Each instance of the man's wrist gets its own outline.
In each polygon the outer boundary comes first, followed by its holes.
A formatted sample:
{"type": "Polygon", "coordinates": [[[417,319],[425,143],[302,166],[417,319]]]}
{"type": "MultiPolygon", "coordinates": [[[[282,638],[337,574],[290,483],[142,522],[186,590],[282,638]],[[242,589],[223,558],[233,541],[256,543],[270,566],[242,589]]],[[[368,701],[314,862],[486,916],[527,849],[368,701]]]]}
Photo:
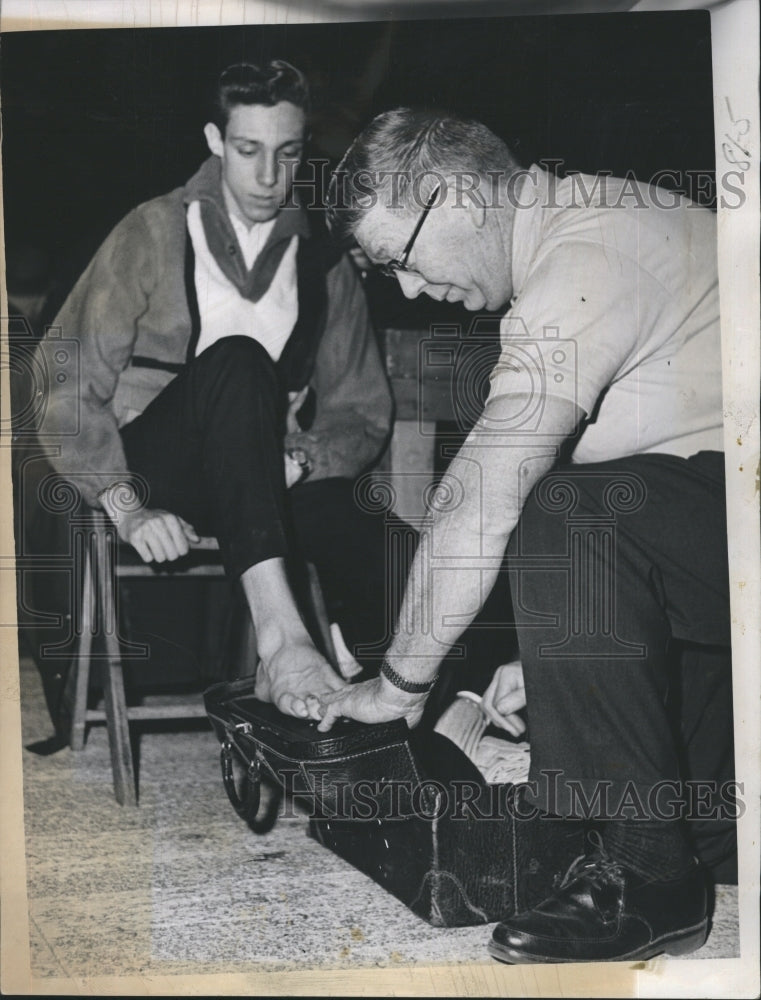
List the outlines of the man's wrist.
{"type": "Polygon", "coordinates": [[[395,689],[409,695],[418,696],[427,696],[436,683],[437,675],[427,679],[411,679],[404,676],[392,666],[388,659],[384,657],[380,669],[380,677],[395,689]]]}
{"type": "Polygon", "coordinates": [[[133,483],[127,479],[112,482],[97,493],[97,499],[104,510],[112,520],[134,513],[144,505],[139,502],[138,493],[133,483]]]}

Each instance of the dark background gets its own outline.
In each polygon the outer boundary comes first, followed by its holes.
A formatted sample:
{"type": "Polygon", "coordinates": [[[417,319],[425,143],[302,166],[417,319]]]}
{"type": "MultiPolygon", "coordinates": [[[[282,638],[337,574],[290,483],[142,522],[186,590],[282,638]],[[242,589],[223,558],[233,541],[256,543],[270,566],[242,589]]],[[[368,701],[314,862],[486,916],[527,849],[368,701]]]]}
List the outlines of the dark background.
{"type": "MultiPolygon", "coordinates": [[[[524,164],[544,158],[564,161],[558,170],[607,171],[648,180],[657,170],[712,172],[714,162],[710,29],[708,12],[518,17],[254,27],[59,31],[5,34],[1,41],[2,143],[6,251],[9,295],[43,293],[47,300],[34,332],[52,320],[68,291],[110,229],[135,205],[184,183],[208,154],[203,136],[208,96],[220,70],[233,61],[285,58],[306,71],[312,85],[314,110],[308,155],[327,158],[335,165],[355,135],[377,112],[403,103],[442,106],[480,119],[504,138],[524,164]]],[[[153,661],[185,678],[190,666],[204,674],[218,655],[201,587],[179,593],[175,584],[157,580],[142,588],[124,588],[136,640],[150,642],[153,661]],[[189,622],[197,623],[195,638],[189,634],[189,622]]],[[[470,316],[459,306],[403,298],[396,282],[370,274],[365,285],[377,325],[420,328],[441,319],[469,326],[470,316]]]]}
{"type": "MultiPolygon", "coordinates": [[[[2,39],[2,105],[6,251],[11,286],[30,246],[40,251],[55,279],[55,305],[62,298],[112,226],[135,205],[185,182],[208,152],[202,135],[209,91],[220,70],[230,62],[284,57],[304,70],[312,82],[315,109],[309,153],[337,162],[354,135],[378,111],[401,104],[432,104],[477,117],[508,141],[524,164],[540,158],[561,159],[566,170],[631,172],[645,180],[661,169],[711,171],[714,163],[710,32],[708,12],[519,17],[251,27],[53,31],[5,34],[2,39]]],[[[439,308],[429,301],[406,307],[395,284],[370,281],[371,300],[383,320],[418,322],[439,308]]]]}

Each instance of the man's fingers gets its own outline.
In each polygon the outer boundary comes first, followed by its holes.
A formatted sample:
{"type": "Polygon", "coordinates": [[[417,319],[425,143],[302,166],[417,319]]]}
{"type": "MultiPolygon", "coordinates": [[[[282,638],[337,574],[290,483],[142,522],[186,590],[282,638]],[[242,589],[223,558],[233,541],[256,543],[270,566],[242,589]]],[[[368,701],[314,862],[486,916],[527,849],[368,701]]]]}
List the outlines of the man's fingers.
{"type": "Polygon", "coordinates": [[[154,552],[158,562],[171,561],[179,555],[173,542],[171,536],[163,523],[157,519],[153,519],[146,525],[146,533],[149,544],[154,552]]]}
{"type": "MultiPolygon", "coordinates": [[[[337,719],[343,715],[342,709],[343,701],[340,702],[333,702],[325,707],[322,718],[317,728],[321,732],[325,732],[329,730],[337,719]]],[[[323,698],[323,705],[325,705],[325,701],[323,698]]]]}
{"type": "Polygon", "coordinates": [[[515,714],[511,714],[504,717],[506,725],[511,733],[517,737],[524,733],[526,729],[525,723],[519,715],[515,714]]]}
{"type": "Polygon", "coordinates": [[[171,514],[166,514],[161,523],[166,533],[167,537],[173,545],[177,553],[176,559],[182,556],[189,552],[189,542],[179,518],[171,514]]]}
{"type": "Polygon", "coordinates": [[[321,699],[322,718],[317,730],[323,732],[330,729],[336,720],[346,715],[350,715],[349,708],[353,693],[356,689],[348,685],[344,685],[343,689],[332,693],[325,694],[321,699]]]}
{"type": "Polygon", "coordinates": [[[305,700],[305,705],[308,714],[311,719],[318,721],[322,719],[321,701],[316,695],[308,695],[305,700]]]}
{"type": "Polygon", "coordinates": [[[188,539],[193,542],[196,542],[200,541],[200,537],[194,527],[182,518],[177,515],[177,519],[181,527],[183,532],[188,539]]]}
{"type": "Polygon", "coordinates": [[[158,517],[152,518],[147,527],[151,537],[156,543],[157,550],[164,554],[162,561],[174,561],[189,552],[189,543],[175,515],[164,513],[158,517]]]}
{"type": "Polygon", "coordinates": [[[511,731],[502,715],[498,712],[491,705],[481,704],[485,715],[490,722],[497,727],[511,731]]]}
{"type": "Polygon", "coordinates": [[[167,560],[167,556],[160,537],[156,533],[151,525],[145,525],[141,533],[141,536],[144,543],[148,548],[151,554],[152,561],[161,563],[167,560]]]}
{"type": "Polygon", "coordinates": [[[161,535],[157,532],[154,519],[143,521],[130,536],[130,543],[137,548],[140,544],[147,549],[150,555],[149,561],[161,562],[166,561],[167,556],[161,535]]]}
{"type": "Polygon", "coordinates": [[[309,388],[308,384],[301,390],[297,392],[289,394],[289,403],[286,420],[286,428],[289,433],[296,433],[301,429],[296,416],[304,402],[309,388]]]}
{"type": "Polygon", "coordinates": [[[526,701],[525,690],[520,688],[503,695],[496,700],[494,706],[497,711],[504,716],[514,713],[525,707],[526,701]]]}
{"type": "Polygon", "coordinates": [[[177,559],[189,552],[189,542],[196,542],[200,540],[193,526],[177,515],[161,510],[142,510],[129,517],[123,526],[120,536],[134,547],[145,562],[163,562],[177,559]]]}
{"type": "Polygon", "coordinates": [[[514,714],[527,705],[521,664],[518,660],[498,667],[482,698],[482,709],[490,722],[517,737],[526,729],[522,719],[514,714]]]}
{"type": "Polygon", "coordinates": [[[496,698],[504,696],[504,692],[499,691],[495,678],[491,683],[483,695],[481,701],[481,705],[482,709],[493,722],[493,717],[499,715],[495,702],[496,698]]]}
{"type": "Polygon", "coordinates": [[[526,704],[525,692],[521,689],[499,696],[496,706],[485,694],[481,701],[481,707],[484,714],[491,723],[500,729],[504,729],[513,736],[518,736],[525,731],[526,727],[522,719],[514,713],[526,704]]]}
{"type": "Polygon", "coordinates": [[[169,561],[179,558],[187,553],[189,549],[189,543],[176,517],[170,514],[164,514],[156,523],[156,528],[169,561]]]}
{"type": "Polygon", "coordinates": [[[145,542],[140,537],[133,540],[129,540],[131,545],[135,548],[142,560],[147,563],[153,561],[153,554],[145,542]]]}
{"type": "Polygon", "coordinates": [[[286,487],[289,488],[297,483],[301,476],[301,468],[297,462],[286,453],[284,456],[284,472],[286,487]]]}

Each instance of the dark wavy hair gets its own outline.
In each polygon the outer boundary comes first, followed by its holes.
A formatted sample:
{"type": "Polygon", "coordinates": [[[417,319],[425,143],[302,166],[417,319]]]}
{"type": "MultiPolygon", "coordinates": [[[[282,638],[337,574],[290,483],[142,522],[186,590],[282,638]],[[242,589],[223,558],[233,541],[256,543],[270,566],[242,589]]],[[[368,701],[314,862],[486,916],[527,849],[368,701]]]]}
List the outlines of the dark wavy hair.
{"type": "Polygon", "coordinates": [[[249,63],[232,64],[222,71],[218,80],[211,105],[211,118],[224,137],[231,110],[238,105],[258,105],[273,106],[282,101],[287,101],[302,109],[308,117],[311,107],[308,81],[302,72],[284,60],[273,60],[262,67],[249,63]]]}

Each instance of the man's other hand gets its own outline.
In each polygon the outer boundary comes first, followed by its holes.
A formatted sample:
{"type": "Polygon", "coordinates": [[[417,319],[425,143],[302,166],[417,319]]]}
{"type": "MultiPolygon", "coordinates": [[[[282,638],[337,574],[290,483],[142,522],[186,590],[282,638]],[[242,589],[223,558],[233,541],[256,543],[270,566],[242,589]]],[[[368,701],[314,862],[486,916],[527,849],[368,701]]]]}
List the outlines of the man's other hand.
{"type": "Polygon", "coordinates": [[[526,705],[526,698],[521,661],[513,661],[497,668],[490,684],[482,697],[481,707],[490,722],[517,738],[525,732],[526,726],[522,718],[516,713],[526,705]]]}
{"type": "Polygon", "coordinates": [[[290,489],[294,485],[299,482],[303,475],[303,471],[299,463],[286,452],[284,455],[284,463],[286,488],[290,489]]]}
{"type": "Polygon", "coordinates": [[[298,419],[298,413],[305,401],[309,390],[308,384],[298,391],[289,391],[288,395],[289,401],[286,419],[286,429],[287,433],[298,433],[301,429],[298,419]]]}
{"type": "Polygon", "coordinates": [[[406,719],[409,727],[414,727],[422,717],[427,694],[409,694],[392,687],[381,676],[355,685],[349,686],[333,694],[329,694],[321,698],[322,718],[317,730],[324,732],[329,730],[337,719],[343,717],[366,723],[377,723],[402,718],[406,719]]]}
{"type": "Polygon", "coordinates": [[[199,537],[194,528],[182,518],[170,512],[162,510],[142,508],[136,511],[119,513],[116,525],[119,537],[133,546],[145,562],[163,562],[175,560],[187,554],[191,543],[199,542],[199,537]]]}

